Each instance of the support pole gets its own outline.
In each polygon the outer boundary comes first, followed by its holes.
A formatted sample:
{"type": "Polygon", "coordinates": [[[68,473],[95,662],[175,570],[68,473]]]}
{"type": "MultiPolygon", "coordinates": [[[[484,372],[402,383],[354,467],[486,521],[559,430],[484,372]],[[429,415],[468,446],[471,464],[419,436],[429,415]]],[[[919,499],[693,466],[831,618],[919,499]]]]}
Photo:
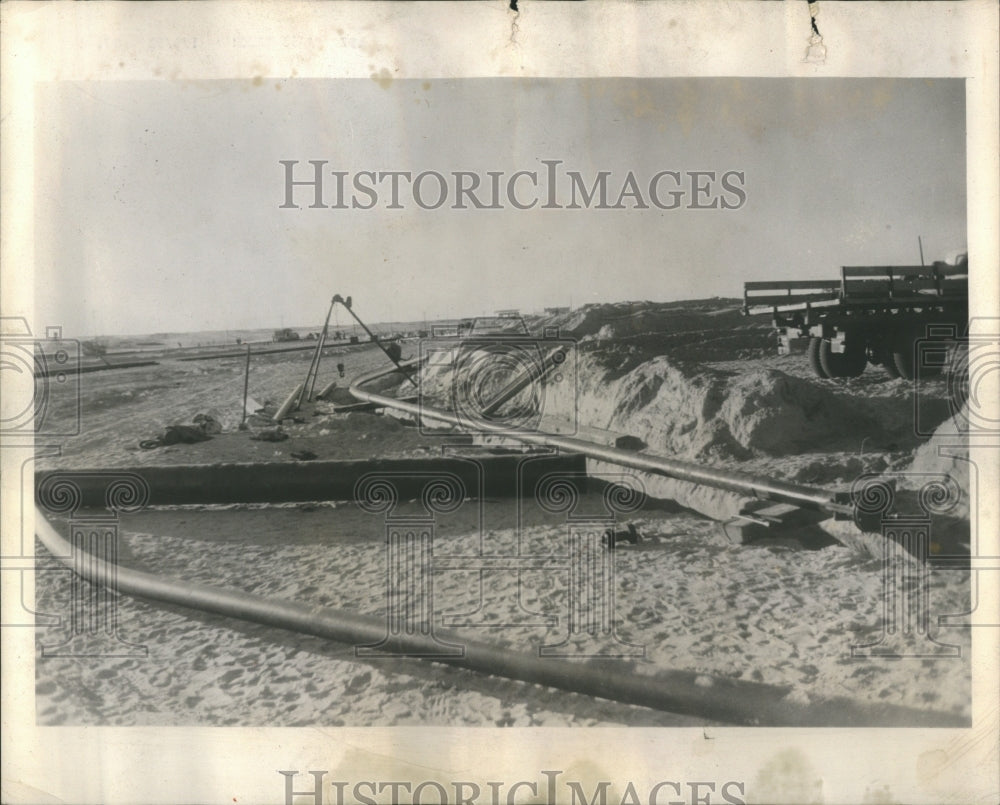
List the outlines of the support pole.
{"type": "Polygon", "coordinates": [[[325,345],[331,315],[338,296],[335,296],[331,301],[325,321],[304,382],[296,404],[296,409],[300,408],[303,402],[311,399],[318,374],[322,351],[325,345]]]}
{"type": "Polygon", "coordinates": [[[250,362],[251,356],[251,348],[248,343],[246,353],[245,380],[244,385],[242,414],[240,426],[241,430],[245,426],[247,415],[248,385],[249,381],[250,362]]]}
{"type": "Polygon", "coordinates": [[[408,369],[408,365],[402,363],[379,341],[377,337],[357,315],[352,309],[352,297],[343,298],[338,294],[333,297],[334,302],[340,302],[347,310],[368,335],[373,342],[381,349],[395,366],[412,385],[416,388],[417,384],[410,374],[408,369]]]}
{"type": "Polygon", "coordinates": [[[326,332],[324,327],[324,332],[320,335],[316,353],[315,367],[311,374],[308,384],[308,389],[304,391],[306,401],[312,401],[316,382],[318,377],[319,368],[322,352],[325,346],[326,338],[326,332]]]}

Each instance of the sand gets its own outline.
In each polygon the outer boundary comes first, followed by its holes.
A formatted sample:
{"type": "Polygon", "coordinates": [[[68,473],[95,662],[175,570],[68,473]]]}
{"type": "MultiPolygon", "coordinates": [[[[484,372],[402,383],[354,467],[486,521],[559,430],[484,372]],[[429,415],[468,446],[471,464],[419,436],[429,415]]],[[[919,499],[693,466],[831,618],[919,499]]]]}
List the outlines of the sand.
{"type": "MultiPolygon", "coordinates": [[[[616,550],[616,630],[619,640],[643,650],[622,663],[626,673],[651,674],[670,668],[786,686],[803,703],[841,695],[860,702],[899,704],[966,716],[970,713],[968,629],[937,624],[937,616],[968,609],[969,572],[921,567],[904,559],[896,569],[906,584],[925,584],[931,598],[931,637],[960,649],[958,657],[852,658],[851,647],[877,642],[882,634],[883,562],[850,540],[807,551],[792,538],[770,545],[732,546],[692,500],[690,510],[654,503],[628,517],[643,535],[642,543],[616,550]]],[[[148,657],[38,657],[36,703],[40,724],[373,725],[667,725],[705,722],[411,660],[359,660],[351,647],[122,596],[118,603],[121,636],[148,648],[148,657]]],[[[862,472],[905,471],[932,449],[912,429],[912,385],[870,369],[862,378],[840,382],[812,379],[802,358],[777,358],[760,323],[739,318],[726,300],[689,306],[636,304],[574,311],[563,324],[577,322],[580,423],[642,437],[652,452],[841,489],[862,472]]],[[[436,454],[440,439],[392,416],[334,413],[332,403],[310,406],[285,426],[286,442],[255,442],[239,425],[243,361],[228,359],[101,372],[81,378],[83,420],[80,434],[65,441],[62,456],[41,462],[44,467],[132,467],[146,464],[284,461],[305,448],[326,459],[436,454]],[[225,431],[203,443],[140,450],[137,443],[201,413],[216,417],[225,431]]],[[[381,521],[344,503],[280,507],[181,508],[126,516],[121,523],[123,561],[164,575],[379,616],[383,615],[386,563],[381,521]]],[[[566,626],[531,626],[512,594],[510,574],[470,570],[436,572],[434,608],[440,616],[481,609],[483,625],[458,628],[461,634],[527,653],[564,639],[566,626]]],[[[484,534],[471,513],[459,515],[435,539],[440,555],[475,554],[481,539],[498,550],[513,550],[515,531],[507,501],[485,505],[484,534]]],[[[259,357],[252,366],[250,396],[275,407],[306,374],[308,353],[259,357]]],[[[564,573],[536,570],[523,573],[521,603],[534,613],[561,617],[568,597],[564,573]]],[[[565,547],[567,526],[559,516],[536,513],[521,536],[540,553],[565,547]]],[[[39,611],[66,612],[70,593],[69,573],[39,574],[39,611]]],[[[318,387],[333,379],[335,361],[345,360],[348,378],[385,363],[373,347],[326,359],[318,387]]],[[[947,417],[945,380],[925,391],[939,426],[947,417]]],[[[39,645],[59,644],[60,629],[39,629],[39,645]]]]}

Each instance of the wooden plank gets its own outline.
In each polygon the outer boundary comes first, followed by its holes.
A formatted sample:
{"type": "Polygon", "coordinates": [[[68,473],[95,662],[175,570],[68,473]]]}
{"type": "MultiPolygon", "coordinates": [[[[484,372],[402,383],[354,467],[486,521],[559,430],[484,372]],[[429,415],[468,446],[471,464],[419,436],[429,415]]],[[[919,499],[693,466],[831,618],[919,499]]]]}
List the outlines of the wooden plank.
{"type": "Polygon", "coordinates": [[[864,288],[868,287],[875,288],[888,288],[892,286],[893,282],[891,279],[887,278],[867,278],[863,279],[859,278],[854,279],[846,278],[842,282],[841,287],[854,288],[864,288]]]}
{"type": "Polygon", "coordinates": [[[804,305],[771,305],[758,307],[751,305],[744,308],[748,315],[752,315],[777,314],[781,316],[786,316],[790,314],[805,313],[807,310],[813,312],[819,312],[835,310],[839,303],[838,299],[825,300],[811,304],[808,308],[804,305]]]}
{"type": "Polygon", "coordinates": [[[837,289],[841,281],[837,280],[819,280],[815,281],[807,280],[793,280],[791,281],[759,281],[745,283],[745,291],[766,290],[803,289],[822,288],[837,289]]]}
{"type": "Polygon", "coordinates": [[[940,289],[945,292],[966,292],[968,285],[967,277],[952,277],[935,279],[927,278],[919,278],[898,281],[894,286],[897,291],[905,293],[920,290],[935,290],[940,289]]]}
{"type": "Polygon", "coordinates": [[[746,307],[759,307],[764,306],[769,307],[782,306],[819,302],[835,302],[840,297],[835,293],[820,293],[816,294],[804,294],[793,296],[783,295],[752,297],[746,297],[746,307]]]}
{"type": "Polygon", "coordinates": [[[893,283],[888,279],[884,279],[874,280],[870,279],[860,280],[851,280],[845,279],[843,285],[843,294],[845,298],[860,296],[872,297],[877,296],[889,297],[893,289],[893,283]]]}
{"type": "Polygon", "coordinates": [[[891,272],[894,277],[932,277],[935,273],[933,266],[903,266],[901,267],[891,267],[891,272]]]}
{"type": "Polygon", "coordinates": [[[931,266],[842,266],[842,277],[857,277],[870,276],[874,277],[925,276],[933,276],[935,269],[931,266]]]}
{"type": "Polygon", "coordinates": [[[914,277],[901,280],[896,284],[896,289],[903,292],[908,292],[925,289],[936,290],[943,280],[934,278],[924,277],[914,277]]]}
{"type": "Polygon", "coordinates": [[[955,305],[965,300],[965,294],[953,293],[941,295],[927,293],[929,294],[918,294],[895,297],[891,299],[883,296],[871,297],[854,297],[842,300],[841,305],[845,307],[899,308],[912,307],[932,307],[943,304],[955,305]]]}

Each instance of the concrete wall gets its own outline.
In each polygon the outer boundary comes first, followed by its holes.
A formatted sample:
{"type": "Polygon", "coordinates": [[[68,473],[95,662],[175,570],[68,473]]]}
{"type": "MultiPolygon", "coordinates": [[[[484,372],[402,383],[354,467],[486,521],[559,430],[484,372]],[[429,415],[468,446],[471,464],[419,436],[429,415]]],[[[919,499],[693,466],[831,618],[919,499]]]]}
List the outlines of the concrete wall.
{"type": "MultiPolygon", "coordinates": [[[[497,497],[515,496],[519,469],[525,488],[532,489],[541,475],[561,472],[579,474],[585,472],[585,459],[578,455],[489,454],[474,457],[446,456],[430,458],[295,462],[287,463],[151,466],[104,470],[56,470],[37,473],[35,479],[36,493],[57,480],[68,481],[78,488],[82,507],[104,507],[106,490],[112,478],[130,475],[143,479],[149,487],[149,505],[178,504],[287,502],[354,499],[354,487],[359,479],[370,473],[390,474],[402,500],[420,495],[428,473],[449,473],[461,479],[470,498],[482,494],[497,497]]],[[[44,492],[38,501],[45,507],[44,492]]]]}

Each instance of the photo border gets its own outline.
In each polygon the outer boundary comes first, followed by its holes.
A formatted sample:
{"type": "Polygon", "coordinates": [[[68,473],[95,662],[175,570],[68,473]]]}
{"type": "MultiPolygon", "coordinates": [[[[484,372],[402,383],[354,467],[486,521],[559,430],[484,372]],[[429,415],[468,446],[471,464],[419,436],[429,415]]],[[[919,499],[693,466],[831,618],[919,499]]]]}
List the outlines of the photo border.
{"type": "MultiPolygon", "coordinates": [[[[998,6],[989,2],[638,4],[566,4],[521,1],[518,12],[493,2],[433,4],[353,3],[2,4],[2,123],[0,129],[2,315],[33,317],[34,220],[41,200],[33,194],[35,154],[34,86],[40,82],[71,80],[167,80],[374,77],[384,70],[398,78],[628,76],[951,77],[966,78],[969,252],[974,255],[970,318],[996,317],[998,305],[998,6]],[[810,9],[822,39],[811,43],[810,9]]],[[[999,629],[983,628],[973,632],[973,724],[970,729],[890,730],[711,728],[346,728],[272,729],[34,726],[34,629],[3,629],[3,802],[284,802],[285,770],[299,770],[302,788],[308,786],[307,770],[328,770],[327,780],[409,780],[542,781],[544,770],[559,770],[591,792],[598,781],[612,780],[618,793],[631,781],[641,793],[659,781],[744,781],[747,803],[767,780],[789,786],[819,783],[822,801],[990,802],[999,789],[997,759],[999,629]]],[[[19,470],[34,446],[9,440],[2,445],[3,557],[33,524],[19,470]]],[[[1000,483],[997,446],[973,441],[969,457],[978,467],[980,488],[995,502],[1000,483]]],[[[982,556],[1000,556],[996,505],[982,507],[974,527],[982,556]]],[[[998,607],[998,572],[981,572],[978,608],[985,624],[998,607]]],[[[18,606],[16,585],[3,585],[3,610],[18,606]]]]}

